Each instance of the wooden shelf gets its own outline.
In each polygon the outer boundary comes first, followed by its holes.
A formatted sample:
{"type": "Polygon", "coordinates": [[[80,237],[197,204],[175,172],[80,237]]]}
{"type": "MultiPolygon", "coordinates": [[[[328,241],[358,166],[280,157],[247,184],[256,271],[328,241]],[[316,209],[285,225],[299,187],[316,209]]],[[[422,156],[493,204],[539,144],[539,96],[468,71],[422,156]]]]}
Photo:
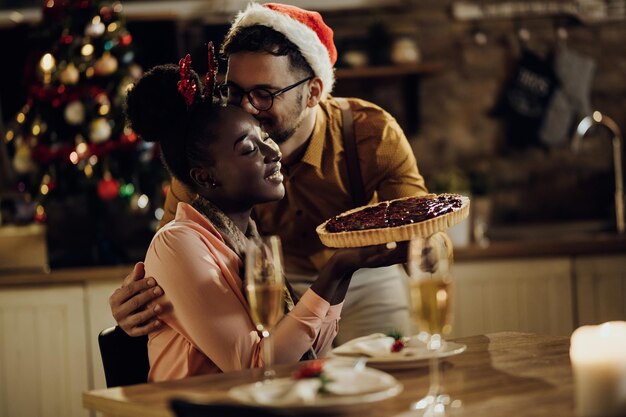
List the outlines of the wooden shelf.
{"type": "Polygon", "coordinates": [[[442,71],[445,65],[441,62],[429,62],[425,63],[404,65],[396,65],[372,67],[346,68],[340,68],[336,69],[335,74],[337,79],[352,79],[369,78],[388,77],[399,76],[418,75],[434,73],[442,71]]]}

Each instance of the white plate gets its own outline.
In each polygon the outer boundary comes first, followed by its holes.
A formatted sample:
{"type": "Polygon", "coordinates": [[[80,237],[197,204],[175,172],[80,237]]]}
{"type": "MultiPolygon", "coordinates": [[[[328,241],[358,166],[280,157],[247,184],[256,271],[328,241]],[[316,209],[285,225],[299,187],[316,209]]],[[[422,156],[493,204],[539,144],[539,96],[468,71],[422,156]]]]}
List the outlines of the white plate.
{"type": "Polygon", "coordinates": [[[334,394],[319,394],[308,400],[296,399],[285,399],[289,396],[278,394],[282,391],[291,390],[296,382],[293,378],[281,378],[266,382],[258,382],[230,388],[228,395],[238,402],[248,405],[302,413],[312,412],[316,413],[324,411],[336,411],[343,408],[350,407],[381,401],[396,396],[402,391],[403,387],[394,377],[384,372],[366,367],[358,371],[344,367],[335,372],[328,372],[329,377],[334,380],[329,385],[335,383],[334,394]],[[264,397],[259,395],[264,389],[268,395],[264,397]],[[355,381],[359,382],[360,388],[355,388],[355,381]]]}
{"type": "MultiPolygon", "coordinates": [[[[411,369],[428,365],[428,359],[432,358],[432,353],[428,351],[425,347],[421,348],[407,348],[405,352],[391,353],[381,356],[367,357],[367,365],[382,370],[388,370],[411,369]]],[[[446,341],[440,351],[437,352],[437,357],[442,358],[457,355],[465,351],[467,346],[463,344],[446,341]]],[[[329,356],[339,358],[355,358],[355,355],[349,354],[342,354],[331,351],[329,356]]]]}

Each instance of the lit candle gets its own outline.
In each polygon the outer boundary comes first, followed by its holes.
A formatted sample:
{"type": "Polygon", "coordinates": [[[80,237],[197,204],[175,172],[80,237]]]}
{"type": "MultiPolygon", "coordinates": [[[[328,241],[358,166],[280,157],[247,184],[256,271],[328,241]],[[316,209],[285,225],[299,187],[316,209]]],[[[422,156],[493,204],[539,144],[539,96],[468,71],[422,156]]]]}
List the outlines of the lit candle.
{"type": "Polygon", "coordinates": [[[584,326],[575,330],[571,337],[570,357],[573,369],[577,415],[585,417],[596,417],[622,416],[626,415],[626,321],[614,321],[595,326],[584,326]]]}

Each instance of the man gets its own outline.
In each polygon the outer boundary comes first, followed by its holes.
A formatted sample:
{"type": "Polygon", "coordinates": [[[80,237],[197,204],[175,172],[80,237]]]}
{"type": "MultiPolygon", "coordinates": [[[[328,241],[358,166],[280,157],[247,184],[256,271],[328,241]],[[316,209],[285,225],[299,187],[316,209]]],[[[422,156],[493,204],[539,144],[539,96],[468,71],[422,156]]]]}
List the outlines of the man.
{"type": "MultiPolygon", "coordinates": [[[[310,284],[321,267],[330,257],[333,251],[322,246],[314,228],[328,218],[354,207],[352,192],[349,182],[342,136],[342,113],[338,101],[330,96],[335,81],[333,67],[337,57],[332,31],[323,21],[319,14],[291,6],[271,3],[266,5],[252,4],[236,17],[222,46],[222,52],[228,59],[227,83],[219,89],[223,97],[254,115],[281,148],[286,197],[279,202],[263,205],[254,212],[261,233],[279,235],[282,240],[287,277],[296,290],[302,291],[310,284]]],[[[395,120],[376,105],[357,99],[349,99],[359,162],[366,198],[371,202],[427,193],[408,140],[395,120]]],[[[405,334],[411,332],[404,278],[399,266],[359,270],[354,276],[344,306],[337,343],[375,332],[399,331],[405,334]]],[[[154,318],[161,310],[159,304],[144,308],[147,303],[161,295],[161,290],[152,278],[143,278],[142,264],[138,264],[119,289],[109,298],[113,315],[123,329],[131,335],[145,334],[161,324],[154,318]]],[[[172,219],[178,201],[189,201],[194,197],[175,179],[165,202],[165,214],[161,226],[172,219]]]]}

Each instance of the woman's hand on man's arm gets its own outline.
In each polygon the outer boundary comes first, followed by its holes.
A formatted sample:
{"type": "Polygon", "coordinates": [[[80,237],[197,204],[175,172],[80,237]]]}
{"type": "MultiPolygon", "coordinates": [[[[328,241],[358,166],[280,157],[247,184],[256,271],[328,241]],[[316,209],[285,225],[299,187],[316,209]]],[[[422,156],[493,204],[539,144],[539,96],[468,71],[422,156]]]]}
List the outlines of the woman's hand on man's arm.
{"type": "Polygon", "coordinates": [[[145,276],[144,266],[142,262],[138,262],[135,266],[132,272],[125,277],[122,287],[116,289],[109,299],[109,302],[112,314],[119,326],[130,336],[141,336],[146,335],[156,328],[160,327],[161,323],[156,317],[161,311],[161,306],[158,304],[151,305],[151,301],[159,297],[163,294],[163,290],[158,286],[154,278],[145,276]]]}

